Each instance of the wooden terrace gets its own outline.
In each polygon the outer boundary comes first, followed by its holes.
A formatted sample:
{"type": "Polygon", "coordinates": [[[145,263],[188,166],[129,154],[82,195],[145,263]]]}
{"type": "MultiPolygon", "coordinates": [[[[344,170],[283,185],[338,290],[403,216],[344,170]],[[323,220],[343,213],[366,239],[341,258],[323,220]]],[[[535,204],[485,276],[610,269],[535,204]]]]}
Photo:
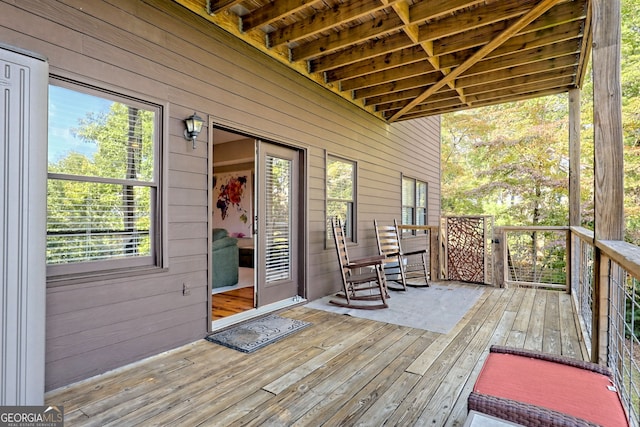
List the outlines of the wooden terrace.
{"type": "MultiPolygon", "coordinates": [[[[579,330],[570,295],[565,292],[523,288],[509,289],[485,286],[481,297],[451,332],[443,334],[341,315],[300,306],[284,311],[283,316],[310,321],[314,325],[249,355],[202,340],[109,373],[47,393],[46,403],[64,406],[66,425],[187,425],[310,425],[397,425],[462,426],[467,415],[466,400],[491,345],[500,344],[564,355],[587,360],[587,352],[579,330]]],[[[478,286],[449,281],[449,286],[478,286]]]]}

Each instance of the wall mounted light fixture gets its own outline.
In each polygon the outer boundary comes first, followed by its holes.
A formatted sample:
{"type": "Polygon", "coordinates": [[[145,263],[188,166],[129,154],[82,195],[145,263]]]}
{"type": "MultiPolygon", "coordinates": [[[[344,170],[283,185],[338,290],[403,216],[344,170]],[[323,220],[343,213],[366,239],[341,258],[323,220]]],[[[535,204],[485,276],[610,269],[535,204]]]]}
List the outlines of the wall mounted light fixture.
{"type": "Polygon", "coordinates": [[[186,127],[184,134],[185,139],[192,141],[194,150],[196,147],[196,139],[199,133],[201,132],[204,120],[200,117],[194,112],[194,114],[184,120],[186,127]]]}

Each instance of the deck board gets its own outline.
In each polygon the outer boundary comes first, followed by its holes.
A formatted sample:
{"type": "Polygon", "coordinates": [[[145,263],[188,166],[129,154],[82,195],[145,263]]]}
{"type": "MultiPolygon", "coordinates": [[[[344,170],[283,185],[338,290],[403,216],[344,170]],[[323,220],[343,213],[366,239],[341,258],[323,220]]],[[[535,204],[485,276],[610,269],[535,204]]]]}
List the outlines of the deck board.
{"type": "Polygon", "coordinates": [[[110,425],[294,425],[298,426],[401,425],[439,425],[453,427],[462,427],[467,412],[466,400],[492,344],[501,344],[548,351],[573,357],[582,357],[583,342],[576,327],[570,296],[556,291],[529,289],[499,289],[487,287],[478,301],[448,334],[443,334],[346,316],[298,306],[285,311],[282,315],[312,322],[312,326],[252,354],[241,353],[203,340],[91,379],[46,394],[46,403],[65,406],[65,422],[73,426],[110,425]]]}

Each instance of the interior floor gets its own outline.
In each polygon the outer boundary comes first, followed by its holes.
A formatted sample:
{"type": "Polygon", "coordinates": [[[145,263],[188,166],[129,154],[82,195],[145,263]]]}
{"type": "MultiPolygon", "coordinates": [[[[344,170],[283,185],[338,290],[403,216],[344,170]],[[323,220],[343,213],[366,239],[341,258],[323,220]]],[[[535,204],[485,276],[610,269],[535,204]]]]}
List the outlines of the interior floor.
{"type": "Polygon", "coordinates": [[[254,289],[253,285],[248,287],[243,287],[212,295],[212,319],[213,321],[249,310],[254,309],[254,289]]]}
{"type": "Polygon", "coordinates": [[[220,287],[212,289],[212,294],[218,294],[223,293],[240,288],[249,287],[254,287],[254,269],[246,267],[239,267],[238,276],[238,283],[232,286],[220,287]]]}

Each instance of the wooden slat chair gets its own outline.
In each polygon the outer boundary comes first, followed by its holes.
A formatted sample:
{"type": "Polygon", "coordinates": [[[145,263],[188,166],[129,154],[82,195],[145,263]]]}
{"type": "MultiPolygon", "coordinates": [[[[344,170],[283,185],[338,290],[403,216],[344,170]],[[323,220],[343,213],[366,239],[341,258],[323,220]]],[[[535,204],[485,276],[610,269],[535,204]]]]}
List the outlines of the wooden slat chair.
{"type": "Polygon", "coordinates": [[[335,244],[339,262],[343,288],[343,292],[336,295],[342,300],[329,300],[332,304],[344,307],[360,309],[376,309],[389,308],[386,300],[388,296],[382,265],[385,256],[377,256],[355,259],[349,259],[344,231],[341,221],[337,218],[332,218],[331,222],[335,244]]]}
{"type": "Polygon", "coordinates": [[[400,284],[402,288],[389,288],[395,290],[406,290],[407,286],[418,287],[424,287],[429,286],[428,280],[427,259],[427,248],[410,251],[403,251],[401,244],[399,231],[396,219],[392,225],[379,225],[376,219],[374,225],[378,247],[379,255],[385,255],[384,270],[387,281],[392,281],[400,284]],[[419,278],[419,282],[414,280],[419,278]]]}

